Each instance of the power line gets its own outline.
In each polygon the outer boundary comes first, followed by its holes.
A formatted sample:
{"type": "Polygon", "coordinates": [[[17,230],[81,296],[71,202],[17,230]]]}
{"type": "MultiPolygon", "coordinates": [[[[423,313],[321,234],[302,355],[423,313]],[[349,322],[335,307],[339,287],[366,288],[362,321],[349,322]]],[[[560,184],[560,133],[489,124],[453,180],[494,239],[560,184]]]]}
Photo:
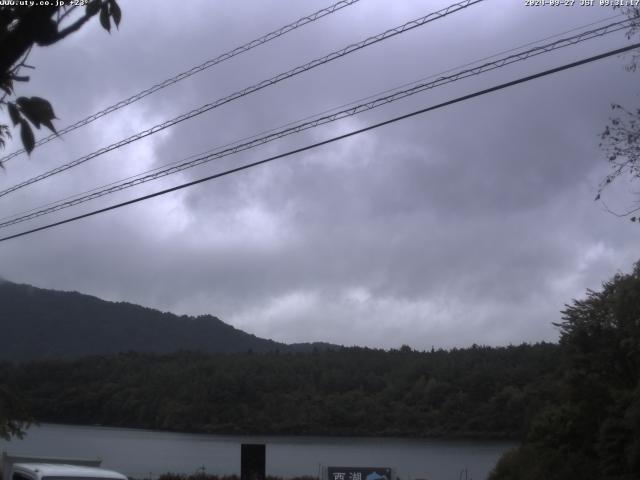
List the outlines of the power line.
{"type": "MultiPolygon", "coordinates": [[[[57,134],[52,134],[37,141],[34,146],[40,146],[58,137],[89,124],[98,119],[122,108],[138,101],[145,97],[234,57],[275,39],[305,25],[313,22],[355,3],[361,0],[342,0],[330,6],[303,17],[289,24],[231,50],[190,69],[154,85],[68,126],[58,130],[57,134]]],[[[27,151],[24,149],[20,149],[0,159],[1,164],[27,151]]]]}
{"type": "Polygon", "coordinates": [[[341,140],[412,117],[510,87],[553,74],[615,55],[623,53],[640,47],[640,42],[631,45],[613,50],[554,68],[472,93],[435,105],[418,110],[338,136],[264,159],[237,167],[212,175],[150,194],[139,197],[80,215],[8,236],[0,238],[0,242],[5,241],[72,222],[143,201],[212,180],[299,153],[341,140]]]}
{"type": "Polygon", "coordinates": [[[548,40],[606,22],[615,18],[627,17],[622,13],[608,16],[596,21],[576,27],[530,42],[505,50],[496,53],[489,56],[448,69],[389,89],[384,90],[320,112],[241,138],[196,154],[192,154],[185,158],[167,163],[151,169],[105,184],[98,186],[86,191],[75,194],[35,207],[0,218],[0,222],[30,213],[51,206],[92,193],[104,188],[110,187],[122,182],[140,177],[160,170],[171,165],[176,165],[202,155],[252,139],[257,138],[265,134],[271,133],[292,125],[324,115],[367,100],[373,99],[380,95],[386,94],[439,76],[495,58],[501,55],[517,51],[529,46],[535,45],[548,40]]]}
{"type": "Polygon", "coordinates": [[[101,155],[168,128],[232,101],[265,88],[366,47],[411,30],[481,2],[485,0],[465,0],[381,33],[302,65],[263,81],[207,104],[124,139],[39,175],[31,178],[4,190],[0,191],[0,197],[84,163],[101,155]]]}
{"type": "Polygon", "coordinates": [[[177,162],[166,168],[155,168],[152,173],[142,174],[97,188],[90,191],[36,208],[22,214],[17,214],[5,219],[0,219],[0,228],[4,228],[51,213],[74,206],[166,176],[224,157],[253,148],[289,135],[297,133],[380,107],[418,93],[490,71],[546,53],[619,31],[628,27],[630,20],[624,20],[584,32],[502,58],[447,76],[442,76],[433,81],[414,85],[408,89],[397,91],[391,94],[305,122],[274,132],[262,137],[255,138],[243,143],[236,142],[233,146],[216,151],[202,154],[191,160],[185,159],[181,163],[177,162]]]}

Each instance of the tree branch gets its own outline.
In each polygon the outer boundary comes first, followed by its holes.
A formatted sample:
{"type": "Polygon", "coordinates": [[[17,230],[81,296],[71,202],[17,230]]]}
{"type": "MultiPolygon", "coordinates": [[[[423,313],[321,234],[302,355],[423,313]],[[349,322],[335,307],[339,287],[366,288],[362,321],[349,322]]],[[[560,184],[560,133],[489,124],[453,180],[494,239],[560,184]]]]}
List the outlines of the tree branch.
{"type": "Polygon", "coordinates": [[[57,7],[53,6],[39,6],[36,8],[29,8],[22,17],[20,17],[16,28],[7,35],[0,44],[0,72],[8,72],[12,67],[34,43],[34,32],[37,32],[40,26],[55,13],[57,7]]]}
{"type": "Polygon", "coordinates": [[[609,208],[607,204],[602,199],[600,200],[605,210],[609,213],[617,217],[621,218],[626,217],[630,215],[639,211],[640,211],[640,206],[623,213],[619,213],[609,208]]]}
{"type": "Polygon", "coordinates": [[[53,44],[63,39],[72,33],[80,29],[92,16],[85,15],[73,23],[59,32],[45,43],[41,43],[41,45],[46,46],[53,44]]]}
{"type": "Polygon", "coordinates": [[[59,16],[58,20],[58,24],[59,26],[60,22],[74,10],[78,7],[74,6],[70,6],[65,12],[59,16]]]}

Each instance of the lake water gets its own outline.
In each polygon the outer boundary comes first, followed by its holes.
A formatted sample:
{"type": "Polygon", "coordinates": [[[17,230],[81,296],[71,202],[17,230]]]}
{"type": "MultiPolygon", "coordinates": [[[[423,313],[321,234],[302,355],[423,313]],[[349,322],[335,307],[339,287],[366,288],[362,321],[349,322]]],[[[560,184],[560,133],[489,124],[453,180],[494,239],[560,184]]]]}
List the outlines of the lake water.
{"type": "Polygon", "coordinates": [[[187,434],[116,428],[44,424],[31,428],[23,440],[0,441],[0,449],[12,454],[58,457],[87,458],[101,458],[104,466],[137,478],[155,478],[164,472],[193,473],[203,466],[207,473],[220,474],[240,474],[240,443],[266,443],[266,474],[287,477],[305,475],[318,476],[322,467],[335,466],[368,467],[392,467],[393,475],[405,480],[421,479],[436,480],[457,480],[466,478],[460,471],[467,469],[469,479],[484,480],[503,452],[514,446],[513,442],[406,439],[392,438],[242,436],[187,434]]]}

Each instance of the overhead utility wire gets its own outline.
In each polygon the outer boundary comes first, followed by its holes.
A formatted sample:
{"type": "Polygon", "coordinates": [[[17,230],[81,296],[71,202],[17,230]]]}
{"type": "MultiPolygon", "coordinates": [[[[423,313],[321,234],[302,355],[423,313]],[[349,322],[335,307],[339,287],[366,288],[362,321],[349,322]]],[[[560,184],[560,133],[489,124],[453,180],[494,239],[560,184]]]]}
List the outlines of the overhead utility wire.
{"type": "Polygon", "coordinates": [[[98,150],[32,178],[15,185],[0,192],[0,197],[59,173],[84,163],[103,154],[116,149],[153,134],[237,99],[265,88],[361,49],[421,26],[485,0],[465,0],[437,11],[356,43],[280,74],[210,103],[188,112],[98,150]]]}
{"type": "Polygon", "coordinates": [[[151,169],[83,191],[78,193],[0,218],[0,222],[30,213],[47,207],[65,202],[132,179],[139,178],[151,173],[156,172],[172,165],[176,165],[194,158],[262,136],[299,123],[308,120],[351,106],[406,87],[417,84],[426,80],[439,77],[451,72],[474,65],[487,60],[493,59],[505,54],[517,51],[530,46],[577,31],[606,22],[615,18],[626,17],[622,12],[618,14],[606,17],[596,21],[567,30],[493,54],[489,56],[430,75],[389,89],[384,90],[350,102],[277,126],[209,149],[203,152],[192,154],[187,157],[160,165],[151,169]]]}
{"type": "Polygon", "coordinates": [[[176,165],[205,154],[274,132],[286,127],[330,113],[377,97],[433,78],[498,57],[505,54],[517,51],[530,46],[580,30],[609,21],[615,18],[626,17],[622,12],[587,24],[576,27],[530,42],[463,64],[429,76],[369,95],[335,107],[292,121],[277,126],[209,149],[207,151],[189,155],[188,157],[163,164],[153,168],[109,183],[94,187],[94,188],[34,207],[0,218],[0,222],[20,216],[54,205],[92,193],[104,188],[112,186],[125,181],[141,177],[150,173],[158,171],[171,165],[176,165]]]}
{"type": "Polygon", "coordinates": [[[202,183],[219,178],[282,158],[306,151],[341,140],[412,117],[503,89],[599,60],[626,52],[640,47],[640,42],[631,45],[610,51],[551,69],[504,83],[425,108],[378,123],[338,136],[264,159],[237,167],[215,174],[163,190],[126,201],[70,218],[18,233],[0,238],[0,242],[9,240],[86,218],[150,199],[202,183]]]}
{"type": "Polygon", "coordinates": [[[83,203],[191,168],[207,163],[214,160],[256,147],[283,137],[364,112],[396,101],[418,93],[466,78],[484,73],[549,52],[618,31],[627,28],[629,20],[625,20],[585,32],[525,51],[495,60],[473,68],[464,70],[452,75],[440,77],[433,81],[416,85],[410,88],[364,103],[306,122],[242,143],[210,153],[202,155],[197,158],[159,170],[155,169],[153,173],[118,182],[113,182],[100,189],[95,189],[82,196],[76,196],[69,200],[65,199],[28,212],[23,215],[0,222],[0,228],[4,228],[83,203]]]}
{"type": "Polygon", "coordinates": [[[386,94],[452,72],[509,53],[514,52],[533,45],[577,31],[606,22],[615,18],[626,17],[622,12],[587,24],[576,27],[530,42],[463,64],[429,76],[369,95],[335,107],[265,130],[209,149],[207,151],[189,155],[188,157],[166,163],[145,171],[105,184],[60,199],[0,218],[0,222],[20,216],[54,205],[89,194],[125,181],[141,177],[165,168],[215,151],[219,149],[227,147],[274,132],[286,127],[311,119],[375,98],[380,95],[386,94]]]}
{"type": "MultiPolygon", "coordinates": [[[[498,57],[505,54],[515,52],[527,47],[580,30],[606,22],[615,18],[625,17],[625,21],[632,22],[633,20],[627,19],[627,15],[621,13],[606,17],[600,20],[583,25],[558,33],[502,51],[496,53],[486,57],[436,73],[411,82],[406,83],[368,96],[324,111],[304,118],[297,121],[306,120],[345,107],[353,105],[360,102],[374,98],[379,95],[392,92],[424,81],[433,78],[464,68],[498,57]]],[[[268,132],[264,132],[248,137],[251,138],[276,130],[271,128],[268,132]]],[[[277,128],[279,128],[291,125],[297,122],[291,122],[277,128]]]]}
{"type": "Polygon", "coordinates": [[[377,97],[430,79],[435,78],[460,69],[474,65],[484,61],[496,58],[502,55],[520,50],[527,47],[596,25],[604,23],[615,18],[628,17],[623,12],[583,25],[579,26],[499,52],[428,76],[354,100],[350,102],[292,121],[273,127],[209,149],[203,152],[192,154],[187,157],[160,165],[133,175],[74,194],[0,218],[0,222],[11,219],[55,205],[90,194],[99,190],[161,170],[171,165],[176,165],[223,148],[227,147],[277,131],[286,127],[336,111],[377,97]]]}
{"type": "MultiPolygon", "coordinates": [[[[520,50],[526,47],[532,46],[551,39],[560,37],[564,35],[593,26],[604,23],[615,18],[624,17],[630,24],[632,20],[627,19],[627,15],[620,13],[605,18],[539,39],[505,50],[496,53],[489,56],[447,69],[438,73],[432,74],[413,81],[366,96],[341,105],[330,108],[320,112],[279,125],[268,129],[207,150],[198,154],[193,154],[186,158],[164,164],[154,168],[125,178],[119,181],[123,181],[142,176],[146,174],[159,170],[169,165],[174,165],[187,160],[206,153],[210,153],[217,149],[227,147],[277,131],[283,128],[333,112],[377,97],[392,92],[423,82],[430,79],[436,78],[463,68],[469,67],[488,60],[496,58],[502,55],[520,50]]],[[[64,199],[74,198],[85,193],[89,193],[89,191],[81,193],[73,195],[64,199]]],[[[113,182],[102,186],[105,187],[113,184],[117,182],[113,182]]],[[[100,186],[90,190],[90,192],[97,190],[100,186]]],[[[30,211],[41,207],[37,207],[27,211],[30,211]]],[[[3,217],[0,221],[5,219],[8,217],[3,217]]]]}
{"type": "Polygon", "coordinates": [[[234,147],[218,151],[212,150],[203,154],[196,154],[179,161],[171,163],[169,168],[161,167],[108,184],[73,196],[0,219],[0,229],[83,203],[119,191],[132,187],[206,163],[213,160],[237,153],[301,131],[363,112],[429,89],[483,73],[548,52],[618,31],[627,28],[628,19],[559,40],[550,44],[536,47],[532,49],[445,77],[440,77],[436,81],[417,85],[413,82],[406,85],[414,85],[412,88],[389,95],[355,107],[336,112],[330,115],[283,130],[271,129],[277,133],[259,138],[255,135],[247,138],[255,140],[241,144],[242,140],[231,143],[234,147]],[[195,157],[195,160],[188,160],[195,157]]]}
{"type": "MultiPolygon", "coordinates": [[[[236,56],[275,39],[305,25],[313,22],[355,3],[361,0],[342,0],[330,6],[324,8],[247,43],[241,46],[220,55],[188,70],[169,78],[112,105],[102,110],[61,129],[57,132],[41,139],[36,142],[35,146],[43,145],[57,137],[89,124],[98,119],[122,108],[138,101],[145,97],[236,56]]],[[[0,165],[25,152],[24,148],[0,158],[0,165]]]]}

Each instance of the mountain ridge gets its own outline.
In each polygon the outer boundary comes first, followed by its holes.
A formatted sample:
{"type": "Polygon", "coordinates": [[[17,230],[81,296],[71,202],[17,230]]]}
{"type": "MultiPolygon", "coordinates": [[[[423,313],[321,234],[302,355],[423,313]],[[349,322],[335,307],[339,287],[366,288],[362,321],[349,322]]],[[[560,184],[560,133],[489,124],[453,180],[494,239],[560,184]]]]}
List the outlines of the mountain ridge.
{"type": "Polygon", "coordinates": [[[288,344],[258,337],[253,334],[238,329],[209,314],[196,316],[179,315],[123,301],[110,301],[75,291],[63,291],[39,288],[31,285],[14,283],[4,279],[0,283],[0,330],[3,341],[0,350],[0,361],[25,361],[49,359],[71,359],[89,355],[105,355],[132,351],[144,353],[170,353],[182,350],[190,350],[211,353],[235,353],[251,351],[258,353],[277,351],[305,352],[317,349],[338,348],[338,346],[320,342],[288,344]]]}

